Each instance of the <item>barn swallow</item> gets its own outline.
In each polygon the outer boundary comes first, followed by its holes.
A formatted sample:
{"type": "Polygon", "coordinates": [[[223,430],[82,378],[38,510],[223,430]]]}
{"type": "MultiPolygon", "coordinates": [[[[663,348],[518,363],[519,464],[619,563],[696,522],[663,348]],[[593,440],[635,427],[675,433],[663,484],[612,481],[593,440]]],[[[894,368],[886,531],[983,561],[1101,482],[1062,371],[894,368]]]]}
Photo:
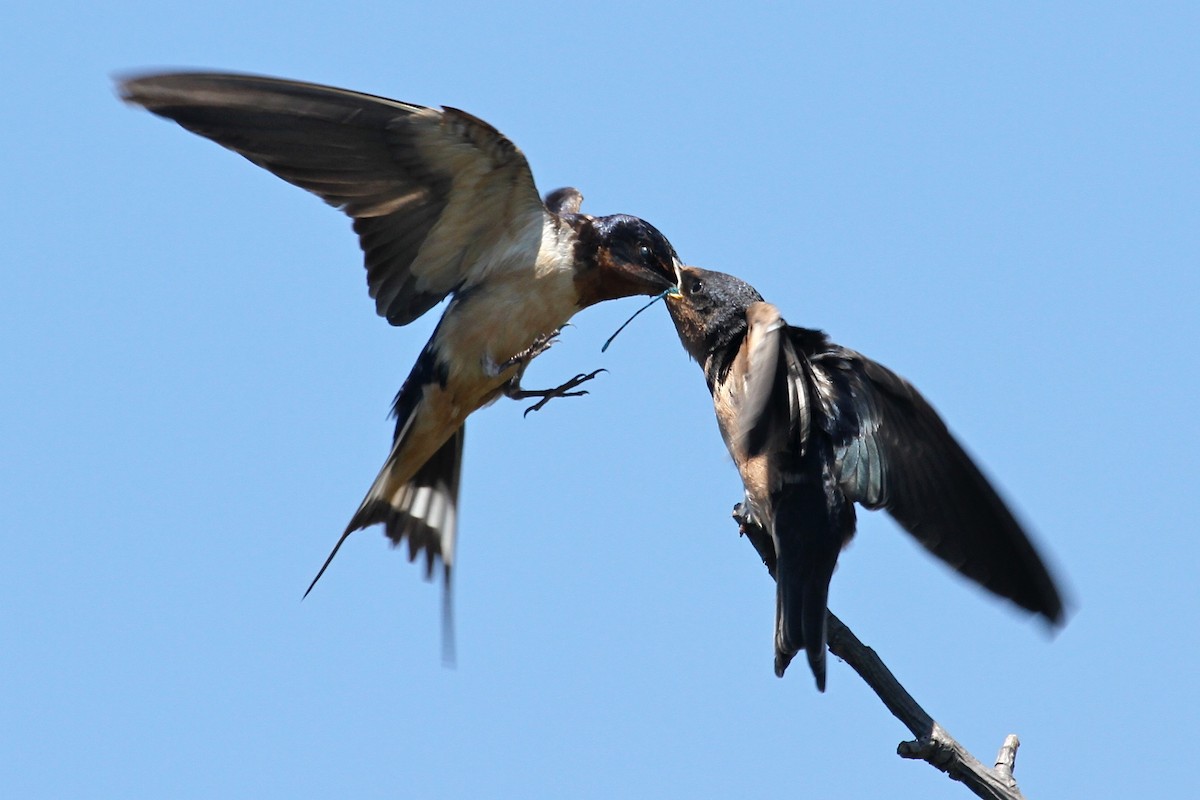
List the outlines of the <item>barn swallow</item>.
{"type": "Polygon", "coordinates": [[[1063,622],[1063,602],[1050,573],[1021,526],[930,405],[912,385],[882,365],[834,343],[821,331],[791,326],[749,284],[727,274],[683,266],[677,272],[676,288],[666,296],[668,309],[685,350],[701,365],[712,397],[720,432],[744,482],[745,500],[734,512],[776,581],[775,671],[781,678],[794,655],[804,649],[819,690],[824,691],[827,597],[838,555],[856,531],[855,502],[868,509],[885,509],[930,552],[982,586],[1057,625],[1063,622]]]}
{"type": "Polygon", "coordinates": [[[368,288],[378,314],[397,326],[407,325],[449,296],[450,302],[395,399],[392,410],[396,423],[392,448],[375,481],[306,592],[307,597],[351,532],[379,523],[395,547],[407,540],[409,561],[423,555],[427,580],[439,560],[443,566],[445,600],[448,604],[456,541],[456,510],[466,417],[502,396],[540,399],[534,410],[552,398],[586,393],[572,390],[596,374],[579,375],[553,390],[526,390],[519,383],[528,363],[552,344],[573,313],[601,301],[640,294],[657,294],[671,285],[679,262],[671,243],[651,224],[629,215],[593,216],[580,213],[582,194],[568,187],[540,199],[525,155],[489,123],[449,106],[439,110],[326,86],[247,75],[171,73],[137,77],[119,82],[121,97],[237,153],[288,182],[313,193],[351,217],[364,254],[368,288]]]}

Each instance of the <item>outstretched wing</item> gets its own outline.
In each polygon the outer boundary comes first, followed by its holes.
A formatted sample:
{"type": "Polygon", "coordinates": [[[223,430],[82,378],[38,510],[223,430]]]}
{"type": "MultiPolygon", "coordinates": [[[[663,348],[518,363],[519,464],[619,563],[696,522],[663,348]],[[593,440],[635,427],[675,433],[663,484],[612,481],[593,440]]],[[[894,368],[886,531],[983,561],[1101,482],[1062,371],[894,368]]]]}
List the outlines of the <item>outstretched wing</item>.
{"type": "Polygon", "coordinates": [[[512,143],[486,122],[456,109],[437,110],[352,91],[293,81],[234,74],[172,73],[132,78],[119,83],[122,98],[225,146],[281,178],[315,194],[352,217],[364,251],[368,285],[379,314],[395,325],[408,324],[452,292],[472,285],[512,249],[526,247],[535,254],[547,212],[539,197],[526,158],[512,143]]]}
{"type": "Polygon", "coordinates": [[[1024,530],[985,477],[948,430],[938,414],[911,384],[881,365],[853,351],[830,344],[809,358],[820,379],[814,383],[826,413],[822,414],[834,443],[836,475],[846,496],[871,509],[884,508],[925,547],[962,574],[990,590],[1057,624],[1063,620],[1063,603],[1052,577],[1024,530]]]}

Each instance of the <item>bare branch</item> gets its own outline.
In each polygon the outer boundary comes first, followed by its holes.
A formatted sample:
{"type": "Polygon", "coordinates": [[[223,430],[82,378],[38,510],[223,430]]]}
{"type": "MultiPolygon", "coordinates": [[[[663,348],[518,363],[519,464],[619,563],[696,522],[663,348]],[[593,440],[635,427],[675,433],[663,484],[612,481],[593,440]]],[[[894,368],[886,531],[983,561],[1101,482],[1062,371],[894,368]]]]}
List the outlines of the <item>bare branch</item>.
{"type": "Polygon", "coordinates": [[[897,753],[902,757],[923,760],[965,785],[977,796],[991,800],[1024,800],[1011,773],[1018,743],[1016,735],[1008,735],[998,756],[996,770],[985,766],[943,729],[908,693],[873,650],[865,645],[831,611],[828,616],[829,644],[830,651],[857,672],[897,718],[911,731],[917,739],[900,743],[897,753]]]}
{"type": "MultiPolygon", "coordinates": [[[[898,681],[872,648],[865,646],[831,610],[828,614],[828,646],[831,653],[849,665],[877,695],[893,715],[905,725],[916,738],[912,741],[901,742],[896,751],[903,758],[924,760],[953,779],[961,782],[977,796],[986,800],[1024,800],[1012,775],[1019,741],[1015,735],[1007,736],[997,756],[994,769],[987,767],[955,740],[924,710],[898,681]]],[[[768,552],[769,535],[761,528],[741,514],[740,505],[733,513],[742,533],[752,542],[774,578],[773,548],[768,552]]]]}
{"type": "Polygon", "coordinates": [[[997,755],[994,767],[996,773],[1003,780],[1011,782],[1015,785],[1013,774],[1017,750],[1020,745],[1018,737],[1014,734],[1009,734],[1006,738],[997,755]]]}

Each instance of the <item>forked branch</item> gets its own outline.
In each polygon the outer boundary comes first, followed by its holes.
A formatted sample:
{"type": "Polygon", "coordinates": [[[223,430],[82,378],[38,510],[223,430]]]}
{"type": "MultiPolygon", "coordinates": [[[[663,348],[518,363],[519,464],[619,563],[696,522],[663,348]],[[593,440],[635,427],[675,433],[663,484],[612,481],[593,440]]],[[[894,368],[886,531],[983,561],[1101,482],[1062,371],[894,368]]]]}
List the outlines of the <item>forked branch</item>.
{"type": "Polygon", "coordinates": [[[991,800],[1024,800],[1012,775],[1019,741],[1012,733],[1005,740],[997,756],[994,769],[985,766],[951,736],[924,710],[898,681],[871,647],[866,646],[832,613],[828,614],[829,650],[857,672],[888,708],[910,731],[917,739],[900,743],[897,750],[900,757],[923,760],[962,783],[979,797],[991,800]]]}

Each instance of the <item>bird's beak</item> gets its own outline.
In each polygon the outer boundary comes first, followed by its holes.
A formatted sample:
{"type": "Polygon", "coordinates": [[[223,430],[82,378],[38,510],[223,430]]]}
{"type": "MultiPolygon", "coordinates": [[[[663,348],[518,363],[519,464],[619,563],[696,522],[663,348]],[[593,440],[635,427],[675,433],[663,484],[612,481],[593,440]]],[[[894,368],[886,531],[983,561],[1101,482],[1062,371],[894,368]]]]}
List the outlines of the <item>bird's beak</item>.
{"type": "Polygon", "coordinates": [[[581,308],[601,301],[641,295],[654,296],[659,295],[673,286],[674,277],[667,267],[647,265],[613,258],[610,254],[605,254],[600,270],[584,274],[585,282],[580,290],[581,308]]]}
{"type": "Polygon", "coordinates": [[[634,293],[652,295],[659,294],[665,290],[673,287],[675,277],[669,271],[658,268],[652,268],[640,265],[626,265],[623,270],[626,280],[636,287],[634,293]]]}
{"type": "Polygon", "coordinates": [[[662,283],[661,289],[668,289],[673,292],[677,289],[678,272],[682,265],[681,265],[677,257],[673,261],[670,271],[663,273],[656,273],[659,279],[662,283]]]}
{"type": "Polygon", "coordinates": [[[683,296],[680,289],[682,282],[684,267],[677,259],[674,265],[675,279],[674,283],[670,287],[665,297],[666,301],[668,302],[681,300],[683,296]]]}
{"type": "Polygon", "coordinates": [[[674,271],[673,280],[666,295],[666,300],[677,299],[683,297],[680,291],[681,271],[683,266],[677,259],[673,265],[674,271]]]}

